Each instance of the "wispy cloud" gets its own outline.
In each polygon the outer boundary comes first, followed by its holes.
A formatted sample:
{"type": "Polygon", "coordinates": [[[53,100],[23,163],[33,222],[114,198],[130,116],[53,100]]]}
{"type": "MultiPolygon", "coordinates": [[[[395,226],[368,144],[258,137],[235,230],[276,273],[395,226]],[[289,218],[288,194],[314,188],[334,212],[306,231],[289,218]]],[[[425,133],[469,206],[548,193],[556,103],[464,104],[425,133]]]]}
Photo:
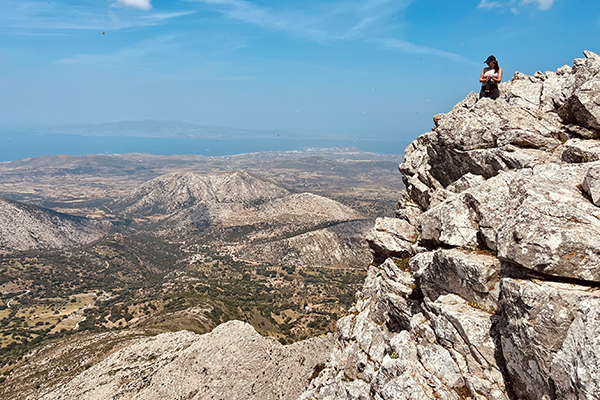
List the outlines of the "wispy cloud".
{"type": "Polygon", "coordinates": [[[522,7],[530,5],[536,6],[540,10],[550,10],[554,4],[558,0],[481,0],[477,8],[487,9],[491,9],[495,8],[502,9],[508,9],[513,13],[517,14],[522,7]]]}
{"type": "Polygon", "coordinates": [[[283,32],[291,36],[327,45],[339,41],[359,41],[375,44],[384,49],[413,54],[427,54],[446,58],[461,62],[469,62],[465,58],[450,52],[416,44],[405,40],[388,36],[388,31],[397,28],[389,19],[391,15],[397,15],[396,20],[400,20],[402,12],[411,4],[412,0],[372,0],[364,1],[350,0],[316,6],[311,9],[301,8],[286,8],[281,6],[277,9],[260,6],[248,0],[189,0],[202,3],[210,7],[215,8],[231,19],[254,25],[266,30],[283,32]]]}
{"type": "Polygon", "coordinates": [[[0,26],[3,31],[12,30],[18,30],[31,32],[38,30],[46,31],[55,30],[80,30],[109,29],[114,30],[128,28],[163,25],[175,18],[194,13],[194,11],[164,12],[150,10],[146,5],[150,6],[150,0],[121,0],[117,3],[79,2],[75,3],[58,0],[53,2],[32,0],[1,0],[0,5],[0,26]],[[133,10],[126,10],[125,3],[129,6],[148,11],[143,13],[133,10]],[[114,6],[119,3],[121,7],[114,6]]]}
{"type": "Polygon", "coordinates": [[[406,41],[398,39],[374,39],[369,41],[374,43],[385,49],[404,52],[402,53],[432,55],[453,60],[458,62],[471,64],[480,66],[481,65],[454,53],[434,48],[419,45],[406,41]]]}

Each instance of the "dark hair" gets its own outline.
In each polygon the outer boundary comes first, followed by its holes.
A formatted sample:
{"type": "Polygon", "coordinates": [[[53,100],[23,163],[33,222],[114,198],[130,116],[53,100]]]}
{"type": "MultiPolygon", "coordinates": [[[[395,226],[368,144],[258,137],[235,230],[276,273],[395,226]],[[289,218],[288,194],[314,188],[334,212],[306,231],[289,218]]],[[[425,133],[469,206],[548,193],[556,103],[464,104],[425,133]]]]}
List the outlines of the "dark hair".
{"type": "Polygon", "coordinates": [[[494,69],[497,74],[499,72],[499,68],[500,68],[497,60],[492,61],[495,62],[495,65],[493,69],[494,69]]]}

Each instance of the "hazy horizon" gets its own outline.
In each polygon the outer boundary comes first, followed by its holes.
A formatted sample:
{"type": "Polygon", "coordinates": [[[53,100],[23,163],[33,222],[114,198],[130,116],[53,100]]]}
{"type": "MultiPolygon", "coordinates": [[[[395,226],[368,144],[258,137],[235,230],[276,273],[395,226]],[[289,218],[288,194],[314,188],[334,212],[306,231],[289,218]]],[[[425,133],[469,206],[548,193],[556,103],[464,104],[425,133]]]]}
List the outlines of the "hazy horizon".
{"type": "Polygon", "coordinates": [[[120,121],[180,121],[195,125],[254,131],[277,132],[300,138],[381,140],[409,142],[432,128],[432,115],[449,111],[470,92],[479,90],[478,76],[488,55],[495,54],[504,70],[504,81],[509,81],[516,70],[531,75],[536,71],[555,70],[581,56],[584,49],[599,52],[597,36],[600,32],[600,3],[557,0],[479,0],[458,3],[435,0],[355,0],[275,2],[270,0],[94,0],[75,5],[69,1],[7,0],[0,2],[0,85],[0,131],[18,133],[65,125],[114,123],[120,121]]]}

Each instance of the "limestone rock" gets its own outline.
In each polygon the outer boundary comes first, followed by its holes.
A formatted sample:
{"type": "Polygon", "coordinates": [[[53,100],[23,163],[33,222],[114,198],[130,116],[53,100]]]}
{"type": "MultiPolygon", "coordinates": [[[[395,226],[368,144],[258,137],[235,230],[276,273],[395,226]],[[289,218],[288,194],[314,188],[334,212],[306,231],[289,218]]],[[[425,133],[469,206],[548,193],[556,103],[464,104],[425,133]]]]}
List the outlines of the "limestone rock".
{"type": "Polygon", "coordinates": [[[376,219],[375,226],[366,236],[367,241],[373,250],[377,258],[384,259],[390,257],[402,257],[407,256],[413,253],[412,245],[416,242],[418,234],[417,229],[405,220],[397,218],[389,218],[385,217],[376,219]]]}
{"type": "Polygon", "coordinates": [[[497,258],[489,254],[453,249],[446,250],[440,249],[427,256],[420,254],[411,259],[411,268],[414,278],[419,281],[419,286],[424,295],[433,301],[437,300],[440,296],[451,293],[456,294],[481,309],[494,310],[498,307],[499,281],[500,263],[497,258]]]}
{"type": "Polygon", "coordinates": [[[590,199],[596,206],[600,206],[600,165],[592,165],[587,171],[583,180],[582,184],[582,188],[590,199]]]}
{"type": "Polygon", "coordinates": [[[532,77],[517,72],[511,82],[505,84],[503,94],[497,101],[482,99],[478,101],[475,93],[470,94],[447,114],[437,115],[434,121],[436,125],[432,131],[419,137],[406,149],[404,162],[400,166],[408,193],[425,210],[429,209],[435,192],[447,187],[468,174],[477,175],[487,178],[497,175],[500,171],[532,167],[536,165],[558,160],[556,150],[562,147],[561,141],[577,136],[595,138],[600,107],[597,103],[600,87],[595,82],[600,81],[598,56],[590,52],[585,52],[586,60],[576,61],[575,68],[563,67],[556,72],[540,73],[532,77]]]}
{"type": "Polygon", "coordinates": [[[559,283],[518,281],[511,279],[504,279],[501,284],[503,312],[502,341],[502,351],[510,377],[517,396],[524,399],[585,399],[600,398],[600,292],[596,289],[559,283]]]}
{"type": "Polygon", "coordinates": [[[564,105],[559,109],[559,115],[567,122],[573,123],[591,129],[600,130],[600,102],[597,95],[600,91],[600,56],[588,51],[585,52],[586,59],[576,64],[574,72],[575,78],[575,89],[564,105]]]}
{"type": "MultiPolygon", "coordinates": [[[[399,270],[389,258],[378,267],[371,267],[363,289],[358,295],[355,313],[339,321],[337,344],[330,361],[325,369],[311,384],[310,389],[303,394],[302,399],[395,399],[400,398],[423,399],[440,398],[457,400],[467,395],[477,399],[506,399],[503,377],[494,359],[496,347],[490,335],[493,315],[470,306],[467,301],[455,295],[442,296],[433,302],[421,302],[415,294],[416,285],[409,272],[399,270]]],[[[433,258],[424,253],[417,256],[424,259],[433,258]]]]}
{"type": "Polygon", "coordinates": [[[321,337],[287,346],[282,345],[274,339],[261,337],[250,325],[239,321],[231,321],[217,327],[209,334],[199,335],[188,332],[168,333],[141,340],[124,348],[77,376],[67,384],[39,398],[44,400],[73,399],[83,400],[128,398],[141,400],[186,399],[193,400],[218,398],[237,399],[295,399],[304,390],[316,364],[325,362],[331,347],[331,339],[321,337]]]}
{"type": "Polygon", "coordinates": [[[465,191],[424,213],[420,240],[430,247],[439,244],[456,247],[475,247],[482,246],[498,251],[498,257],[539,272],[566,277],[574,277],[585,280],[599,280],[600,240],[600,211],[584,197],[577,184],[583,181],[587,170],[596,163],[584,164],[548,164],[500,174],[471,189],[465,191]]]}
{"type": "Polygon", "coordinates": [[[591,162],[600,160],[600,142],[593,140],[570,139],[564,143],[564,149],[561,157],[563,161],[570,163],[580,163],[591,162]]]}

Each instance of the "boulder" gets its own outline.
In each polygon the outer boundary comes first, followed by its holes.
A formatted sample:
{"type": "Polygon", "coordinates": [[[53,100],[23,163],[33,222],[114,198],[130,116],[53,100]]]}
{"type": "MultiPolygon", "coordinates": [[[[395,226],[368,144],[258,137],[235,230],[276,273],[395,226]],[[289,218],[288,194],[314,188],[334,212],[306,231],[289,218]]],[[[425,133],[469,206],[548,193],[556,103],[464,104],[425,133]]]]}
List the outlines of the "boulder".
{"type": "Polygon", "coordinates": [[[419,283],[420,288],[424,295],[434,302],[441,296],[450,293],[458,295],[469,302],[473,306],[484,310],[495,311],[498,305],[500,261],[489,253],[478,251],[468,251],[456,249],[440,249],[429,254],[433,256],[425,256],[420,254],[412,258],[410,266],[414,277],[419,283]]]}
{"type": "Polygon", "coordinates": [[[583,163],[596,161],[600,160],[600,142],[596,140],[569,139],[565,142],[563,151],[561,156],[562,160],[568,163],[583,163]]]}
{"type": "Polygon", "coordinates": [[[597,95],[600,91],[600,56],[588,51],[584,52],[586,59],[576,62],[574,71],[575,79],[575,87],[572,94],[565,103],[559,110],[559,114],[564,121],[568,123],[573,123],[589,129],[600,130],[600,102],[597,95]]]}
{"type": "Polygon", "coordinates": [[[382,261],[389,257],[404,257],[410,255],[414,252],[412,246],[416,242],[418,235],[417,229],[404,219],[383,217],[385,218],[376,218],[375,227],[367,234],[366,239],[374,254],[376,260],[382,261]]]}

